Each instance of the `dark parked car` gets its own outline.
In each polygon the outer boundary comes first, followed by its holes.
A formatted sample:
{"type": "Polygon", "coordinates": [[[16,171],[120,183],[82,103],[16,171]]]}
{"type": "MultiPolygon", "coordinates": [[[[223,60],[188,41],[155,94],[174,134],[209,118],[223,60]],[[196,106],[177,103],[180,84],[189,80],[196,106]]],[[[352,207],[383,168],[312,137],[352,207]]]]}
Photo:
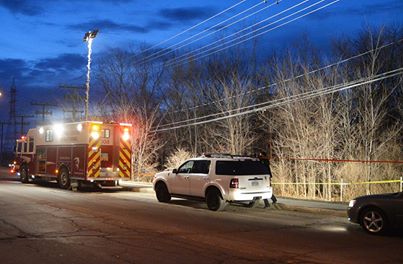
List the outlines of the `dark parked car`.
{"type": "Polygon", "coordinates": [[[403,192],[399,192],[397,193],[383,194],[362,196],[350,201],[348,211],[348,217],[351,222],[360,224],[365,231],[372,234],[380,234],[393,227],[403,227],[403,192]]]}

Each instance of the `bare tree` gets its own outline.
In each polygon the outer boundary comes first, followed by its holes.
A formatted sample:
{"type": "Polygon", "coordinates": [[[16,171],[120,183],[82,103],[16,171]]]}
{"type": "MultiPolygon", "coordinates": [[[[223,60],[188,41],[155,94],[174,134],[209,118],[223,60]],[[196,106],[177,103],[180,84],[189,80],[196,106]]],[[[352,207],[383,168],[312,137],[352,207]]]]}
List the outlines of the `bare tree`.
{"type": "Polygon", "coordinates": [[[134,132],[132,149],[133,155],[133,175],[138,179],[145,174],[151,174],[157,165],[157,152],[163,146],[154,132],[160,121],[158,90],[160,87],[163,73],[162,68],[155,65],[136,63],[136,57],[133,53],[121,50],[113,50],[101,61],[98,73],[98,80],[104,90],[105,95],[99,106],[99,110],[102,116],[108,119],[132,123],[134,132]]]}

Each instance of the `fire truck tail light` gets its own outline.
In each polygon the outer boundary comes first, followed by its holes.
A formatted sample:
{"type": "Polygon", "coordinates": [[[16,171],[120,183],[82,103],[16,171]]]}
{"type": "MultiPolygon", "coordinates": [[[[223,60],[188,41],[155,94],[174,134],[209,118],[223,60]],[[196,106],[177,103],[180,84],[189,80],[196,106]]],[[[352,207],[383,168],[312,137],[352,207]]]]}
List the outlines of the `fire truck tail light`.
{"type": "Polygon", "coordinates": [[[99,125],[93,125],[92,128],[91,137],[96,140],[100,137],[100,129],[99,125]]]}
{"type": "Polygon", "coordinates": [[[81,132],[83,128],[83,125],[81,123],[77,125],[77,131],[81,132]]]}
{"type": "Polygon", "coordinates": [[[96,140],[98,139],[100,135],[99,136],[99,132],[95,131],[94,131],[92,132],[91,133],[91,137],[96,140]]]}
{"type": "Polygon", "coordinates": [[[129,140],[130,138],[129,128],[124,128],[124,133],[123,131],[122,139],[125,141],[129,140]]]}
{"type": "Polygon", "coordinates": [[[59,170],[57,169],[56,168],[55,173],[58,174],[59,170]]]}

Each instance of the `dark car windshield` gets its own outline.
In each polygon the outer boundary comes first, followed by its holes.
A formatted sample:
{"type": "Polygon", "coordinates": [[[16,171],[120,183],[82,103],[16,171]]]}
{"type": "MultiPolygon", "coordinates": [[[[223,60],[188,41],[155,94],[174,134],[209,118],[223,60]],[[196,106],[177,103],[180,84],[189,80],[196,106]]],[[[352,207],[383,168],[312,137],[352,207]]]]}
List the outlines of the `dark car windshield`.
{"type": "Polygon", "coordinates": [[[269,174],[269,171],[267,166],[260,161],[256,160],[247,160],[239,161],[241,160],[235,161],[236,160],[232,161],[217,161],[216,164],[216,174],[219,175],[260,175],[269,174]]]}

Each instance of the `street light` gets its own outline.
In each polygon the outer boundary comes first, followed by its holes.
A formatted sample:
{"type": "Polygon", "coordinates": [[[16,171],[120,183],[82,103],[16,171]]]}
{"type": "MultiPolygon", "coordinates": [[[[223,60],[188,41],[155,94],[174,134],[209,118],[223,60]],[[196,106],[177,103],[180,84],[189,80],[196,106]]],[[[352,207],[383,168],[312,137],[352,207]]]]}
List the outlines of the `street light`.
{"type": "Polygon", "coordinates": [[[84,43],[85,42],[89,41],[90,38],[94,39],[98,33],[99,31],[98,29],[94,29],[96,30],[86,32],[83,38],[84,43]]]}
{"type": "Polygon", "coordinates": [[[89,100],[90,80],[91,60],[92,46],[93,39],[97,36],[99,30],[98,29],[94,29],[96,30],[86,32],[83,38],[83,42],[87,42],[88,52],[87,74],[86,88],[85,107],[85,119],[87,122],[88,118],[89,100]]]}

